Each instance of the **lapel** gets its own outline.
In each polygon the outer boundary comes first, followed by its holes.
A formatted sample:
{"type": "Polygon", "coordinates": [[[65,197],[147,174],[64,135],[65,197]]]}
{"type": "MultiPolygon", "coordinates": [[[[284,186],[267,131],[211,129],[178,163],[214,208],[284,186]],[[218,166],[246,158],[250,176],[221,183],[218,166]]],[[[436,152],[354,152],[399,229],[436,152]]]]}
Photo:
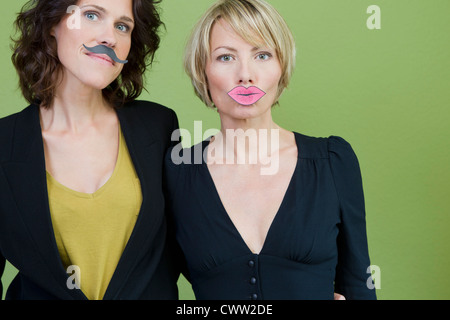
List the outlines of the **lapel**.
{"type": "Polygon", "coordinates": [[[66,285],[68,275],[61,262],[54,236],[49,207],[46,181],[45,160],[42,136],[39,117],[39,106],[31,105],[19,114],[16,121],[12,151],[11,161],[3,163],[3,169],[13,194],[18,212],[30,235],[34,246],[32,249],[41,260],[33,263],[44,264],[47,268],[43,270],[35,270],[34,273],[45,273],[37,277],[47,280],[41,285],[58,297],[64,299],[87,299],[80,290],[69,290],[66,285]],[[51,278],[52,282],[47,283],[51,278]]]}
{"type": "MultiPolygon", "coordinates": [[[[44,285],[58,297],[64,299],[87,299],[81,290],[69,290],[66,286],[68,275],[62,264],[58,251],[52,225],[48,199],[44,150],[39,114],[39,106],[31,105],[20,113],[17,119],[11,161],[2,164],[4,171],[17,205],[17,209],[33,240],[36,250],[54,281],[44,285]]],[[[163,147],[157,138],[157,132],[147,129],[150,125],[145,126],[136,109],[128,107],[116,110],[130,155],[141,183],[141,188],[143,200],[138,218],[135,226],[106,291],[104,299],[114,299],[119,296],[121,288],[126,284],[126,280],[141,256],[151,249],[152,240],[160,227],[164,217],[164,200],[162,186],[163,147]]]]}
{"type": "Polygon", "coordinates": [[[164,197],[162,191],[162,171],[164,151],[160,141],[157,139],[158,133],[150,129],[151,123],[143,123],[158,120],[145,117],[141,117],[137,109],[130,106],[118,109],[117,113],[123,134],[132,160],[137,174],[140,180],[141,190],[143,197],[142,204],[136,224],[107,289],[104,298],[106,300],[119,298],[121,288],[125,285],[129,275],[131,274],[140,257],[148,252],[154,244],[152,240],[156,234],[160,227],[164,217],[164,197]]]}

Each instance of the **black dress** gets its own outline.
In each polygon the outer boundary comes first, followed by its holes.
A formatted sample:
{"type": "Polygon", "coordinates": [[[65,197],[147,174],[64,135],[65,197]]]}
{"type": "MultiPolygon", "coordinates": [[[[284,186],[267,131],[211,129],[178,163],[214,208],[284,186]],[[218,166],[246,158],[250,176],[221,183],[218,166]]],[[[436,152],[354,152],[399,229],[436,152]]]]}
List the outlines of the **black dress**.
{"type": "Polygon", "coordinates": [[[209,143],[209,139],[181,152],[177,146],[167,154],[165,163],[168,192],[168,205],[175,222],[177,240],[186,258],[190,281],[197,299],[228,299],[232,300],[251,299],[333,299],[335,292],[342,294],[348,299],[377,299],[372,285],[368,268],[370,264],[367,243],[364,200],[361,177],[358,161],[350,145],[340,137],[316,138],[294,133],[298,149],[298,162],[280,207],[270,227],[262,249],[259,254],[252,253],[233,224],[222,204],[207,166],[201,155],[209,143]],[[185,163],[178,164],[178,156],[183,157],[185,163]]]}

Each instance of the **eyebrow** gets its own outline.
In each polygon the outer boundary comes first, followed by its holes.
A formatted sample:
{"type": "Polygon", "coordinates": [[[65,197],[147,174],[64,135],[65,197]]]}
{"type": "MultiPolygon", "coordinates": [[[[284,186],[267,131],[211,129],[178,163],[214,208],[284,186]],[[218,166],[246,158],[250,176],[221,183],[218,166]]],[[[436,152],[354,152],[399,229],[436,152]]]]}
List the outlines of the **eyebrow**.
{"type": "MultiPolygon", "coordinates": [[[[238,51],[235,48],[227,46],[220,46],[213,50],[213,52],[214,52],[220,49],[225,49],[229,51],[236,52],[238,51]]],[[[252,52],[256,51],[260,49],[260,47],[253,47],[252,52]]]]}
{"type": "MultiPolygon", "coordinates": [[[[83,6],[80,8],[89,7],[93,7],[100,11],[104,13],[107,13],[107,11],[106,9],[102,7],[97,5],[88,4],[83,6]]],[[[121,20],[126,21],[134,24],[134,20],[127,16],[124,15],[119,18],[119,20],[121,20]]]]}

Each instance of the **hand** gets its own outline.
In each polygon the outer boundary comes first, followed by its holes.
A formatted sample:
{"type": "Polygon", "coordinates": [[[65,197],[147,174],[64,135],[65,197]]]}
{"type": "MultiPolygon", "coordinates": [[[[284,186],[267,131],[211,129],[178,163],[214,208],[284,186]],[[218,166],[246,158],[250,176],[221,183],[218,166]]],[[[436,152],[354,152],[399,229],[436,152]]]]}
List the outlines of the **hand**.
{"type": "Polygon", "coordinates": [[[344,296],[340,294],[336,293],[334,293],[334,300],[346,300],[344,296]]]}

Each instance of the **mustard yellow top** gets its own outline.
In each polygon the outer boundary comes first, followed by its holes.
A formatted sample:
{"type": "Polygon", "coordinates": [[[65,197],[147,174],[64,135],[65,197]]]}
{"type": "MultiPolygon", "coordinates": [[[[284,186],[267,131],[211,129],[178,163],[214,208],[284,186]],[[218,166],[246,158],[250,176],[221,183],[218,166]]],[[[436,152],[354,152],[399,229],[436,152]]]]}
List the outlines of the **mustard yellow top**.
{"type": "Polygon", "coordinates": [[[139,213],[142,201],[141,187],[131,159],[122,133],[120,129],[120,134],[118,155],[114,171],[111,177],[102,187],[92,194],[78,192],[66,187],[58,182],[47,172],[47,182],[51,217],[59,253],[65,268],[72,265],[79,266],[80,288],[87,298],[93,300],[102,299],[133,229],[139,213]]]}

